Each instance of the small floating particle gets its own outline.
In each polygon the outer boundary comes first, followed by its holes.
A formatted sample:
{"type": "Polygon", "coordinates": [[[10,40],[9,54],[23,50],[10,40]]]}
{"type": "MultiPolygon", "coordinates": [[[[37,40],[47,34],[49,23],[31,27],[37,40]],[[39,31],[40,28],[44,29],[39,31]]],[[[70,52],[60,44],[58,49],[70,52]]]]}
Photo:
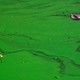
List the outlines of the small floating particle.
{"type": "Polygon", "coordinates": [[[0,58],[4,57],[2,56],[4,55],[0,54],[0,58]]]}
{"type": "Polygon", "coordinates": [[[71,16],[71,19],[76,20],[80,20],[80,14],[71,14],[70,18],[71,16]]]}

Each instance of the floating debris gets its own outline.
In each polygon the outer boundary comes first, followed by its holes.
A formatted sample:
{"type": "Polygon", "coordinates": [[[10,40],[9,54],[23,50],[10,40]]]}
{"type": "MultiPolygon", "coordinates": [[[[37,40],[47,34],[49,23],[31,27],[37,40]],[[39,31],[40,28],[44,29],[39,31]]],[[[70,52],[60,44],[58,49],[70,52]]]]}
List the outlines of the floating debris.
{"type": "Polygon", "coordinates": [[[80,14],[71,14],[71,16],[70,17],[74,20],[80,20],[80,14]]]}
{"type": "Polygon", "coordinates": [[[3,55],[1,53],[0,55],[0,62],[3,63],[2,59],[3,55]]]}
{"type": "Polygon", "coordinates": [[[2,56],[4,55],[0,54],[0,58],[4,57],[2,56]]]}

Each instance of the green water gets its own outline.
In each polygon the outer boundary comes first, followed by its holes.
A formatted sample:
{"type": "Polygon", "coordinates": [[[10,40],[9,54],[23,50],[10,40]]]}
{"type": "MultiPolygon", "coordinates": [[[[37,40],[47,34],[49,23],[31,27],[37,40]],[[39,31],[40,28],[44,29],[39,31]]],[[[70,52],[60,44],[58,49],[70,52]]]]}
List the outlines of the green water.
{"type": "Polygon", "coordinates": [[[73,20],[70,18],[70,14],[73,13],[80,13],[80,8],[79,10],[80,4],[79,0],[34,0],[0,0],[0,53],[4,55],[4,56],[2,59],[2,63],[0,63],[0,79],[3,80],[69,80],[67,79],[79,80],[80,78],[80,25],[80,21],[73,20]]]}

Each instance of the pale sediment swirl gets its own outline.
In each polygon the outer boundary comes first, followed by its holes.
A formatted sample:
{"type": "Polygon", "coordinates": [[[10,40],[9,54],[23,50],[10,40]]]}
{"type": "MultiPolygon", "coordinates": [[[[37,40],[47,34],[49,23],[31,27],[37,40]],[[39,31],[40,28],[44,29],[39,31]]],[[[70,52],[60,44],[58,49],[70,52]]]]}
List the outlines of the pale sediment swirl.
{"type": "MultiPolygon", "coordinates": [[[[47,44],[47,46],[51,47],[52,51],[53,49],[53,54],[51,55],[49,54],[50,48],[47,49],[49,49],[48,53],[46,50],[47,50],[45,43],[46,44],[45,40],[40,42],[40,39],[37,39],[31,36],[31,35],[20,34],[14,33],[16,34],[12,33],[1,33],[0,31],[0,52],[1,54],[7,56],[5,55],[12,54],[24,51],[28,52],[37,57],[40,57],[46,60],[50,61],[54,63],[55,61],[59,64],[58,68],[59,66],[59,73],[63,75],[72,76],[80,76],[80,64],[76,63],[77,62],[73,60],[69,57],[63,56],[64,55],[59,55],[59,53],[55,54],[55,52],[53,48],[56,46],[52,43],[50,44],[52,45],[47,44]]],[[[0,14],[2,16],[7,15],[5,16],[9,15],[13,15],[11,16],[16,15],[25,16],[29,16],[31,17],[37,15],[35,16],[46,17],[46,18],[50,17],[52,18],[57,16],[58,17],[66,17],[64,18],[68,17],[69,18],[71,13],[79,13],[79,9],[75,7],[78,6],[80,3],[80,2],[74,2],[73,4],[71,1],[69,5],[69,3],[64,5],[63,7],[61,6],[58,7],[57,5],[57,1],[55,4],[53,1],[48,1],[39,3],[35,2],[34,3],[30,1],[26,0],[11,0],[13,1],[9,0],[9,1],[0,0],[0,4],[1,6],[2,4],[2,8],[0,5],[0,14]],[[64,8],[65,6],[65,10],[64,8]],[[74,6],[75,5],[77,6],[74,6]]],[[[80,45],[79,45],[76,50],[78,52],[80,52],[80,45]]],[[[63,3],[60,3],[60,5],[63,5],[63,3]]],[[[3,62],[1,58],[1,63],[3,62]]],[[[70,39],[70,37],[67,38],[70,39]]],[[[68,54],[70,54],[69,52],[68,54]]]]}
{"type": "MultiPolygon", "coordinates": [[[[67,57],[62,55],[62,56],[57,55],[59,54],[53,54],[56,52],[53,50],[54,53],[51,55],[48,53],[42,50],[43,48],[45,49],[47,49],[43,47],[45,47],[45,44],[44,46],[42,45],[39,49],[39,45],[43,44],[41,43],[40,42],[40,41],[30,36],[20,34],[16,34],[4,33],[0,33],[0,41],[3,41],[5,45],[7,43],[8,46],[9,44],[9,47],[14,46],[12,48],[12,51],[8,50],[7,49],[7,48],[0,46],[0,52],[2,55],[13,54],[19,52],[26,51],[31,53],[32,55],[43,58],[44,59],[52,62],[56,61],[59,65],[59,73],[64,75],[71,76],[80,76],[80,64],[77,63],[73,60],[67,57]],[[13,49],[15,46],[16,48],[17,49],[13,49]],[[25,44],[23,44],[24,41],[25,44]],[[35,40],[35,44],[34,42],[35,40]]],[[[1,61],[2,63],[2,60],[1,61]]]]}
{"type": "MultiPolygon", "coordinates": [[[[14,53],[12,54],[19,52],[26,51],[31,53],[32,55],[43,58],[44,59],[50,61],[54,63],[55,60],[59,65],[59,73],[63,75],[72,76],[80,76],[80,64],[74,63],[76,62],[67,57],[63,56],[53,55],[49,55],[44,52],[40,51],[30,50],[19,50],[11,52],[4,52],[4,51],[0,49],[0,50],[3,55],[11,54],[14,53]]],[[[2,60],[1,61],[2,63],[2,60]]]]}
{"type": "Polygon", "coordinates": [[[71,76],[80,76],[80,64],[78,64],[74,61],[69,58],[64,56],[52,55],[47,55],[46,53],[39,51],[30,51],[32,54],[36,56],[43,57],[43,58],[54,62],[55,60],[58,64],[59,62],[59,73],[64,75],[71,76]]]}

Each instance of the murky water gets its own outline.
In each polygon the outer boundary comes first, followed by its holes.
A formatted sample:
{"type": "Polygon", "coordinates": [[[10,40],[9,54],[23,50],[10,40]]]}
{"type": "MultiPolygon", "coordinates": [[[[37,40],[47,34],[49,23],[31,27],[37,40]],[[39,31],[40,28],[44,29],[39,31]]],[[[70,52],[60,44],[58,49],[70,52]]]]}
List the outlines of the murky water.
{"type": "Polygon", "coordinates": [[[32,0],[31,1],[25,0],[10,0],[4,1],[6,0],[0,0],[0,53],[4,55],[4,56],[1,60],[0,69],[1,67],[1,79],[6,80],[7,78],[7,80],[11,79],[20,80],[24,79],[24,80],[28,79],[29,80],[46,80],[50,80],[54,79],[55,80],[58,78],[61,80],[66,79],[64,80],[71,79],[79,79],[80,77],[80,52],[80,26],[79,28],[80,21],[78,21],[70,19],[70,14],[73,13],[79,13],[79,7],[80,2],[77,0],[69,0],[71,1],[64,0],[60,0],[62,1],[56,0],[57,1],[52,0],[48,1],[49,0],[44,1],[32,0]]]}

